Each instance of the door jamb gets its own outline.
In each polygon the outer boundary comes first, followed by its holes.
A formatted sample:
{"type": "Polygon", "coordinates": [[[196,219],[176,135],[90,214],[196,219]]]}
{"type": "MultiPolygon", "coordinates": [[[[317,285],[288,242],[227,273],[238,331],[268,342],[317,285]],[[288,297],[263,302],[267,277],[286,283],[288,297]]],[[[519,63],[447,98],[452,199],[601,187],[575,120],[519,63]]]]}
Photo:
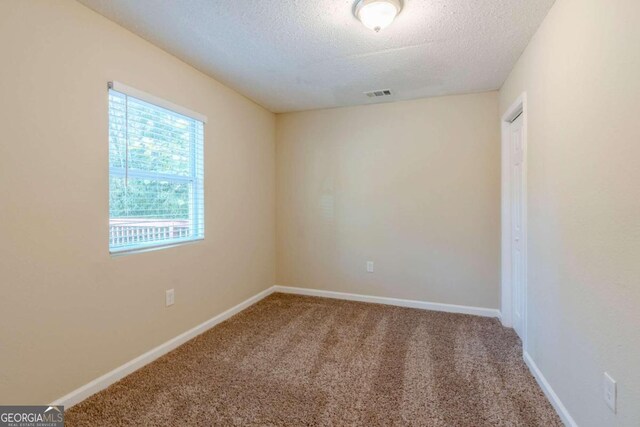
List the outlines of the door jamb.
{"type": "Polygon", "coordinates": [[[528,297],[527,286],[528,256],[527,258],[528,245],[527,196],[528,152],[527,148],[528,130],[527,92],[520,95],[516,100],[506,111],[501,119],[501,214],[502,218],[501,225],[501,317],[504,327],[513,327],[512,305],[511,250],[511,205],[510,201],[511,187],[511,151],[509,129],[511,122],[522,114],[523,138],[522,142],[523,158],[522,170],[523,176],[523,211],[522,224],[523,272],[524,279],[523,284],[523,349],[527,351],[527,301],[528,297]]]}

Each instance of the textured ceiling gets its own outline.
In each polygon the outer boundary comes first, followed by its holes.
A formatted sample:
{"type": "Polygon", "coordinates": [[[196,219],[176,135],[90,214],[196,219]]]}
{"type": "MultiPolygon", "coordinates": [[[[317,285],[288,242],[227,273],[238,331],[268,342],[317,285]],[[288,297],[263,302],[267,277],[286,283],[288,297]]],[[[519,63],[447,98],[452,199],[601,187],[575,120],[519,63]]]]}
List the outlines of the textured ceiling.
{"type": "Polygon", "coordinates": [[[378,34],[366,28],[353,16],[354,0],[78,0],[82,3],[275,112],[282,112],[373,103],[382,100],[368,98],[362,92],[378,89],[391,89],[394,95],[382,99],[389,101],[498,89],[555,0],[404,0],[404,8],[394,23],[378,34]]]}

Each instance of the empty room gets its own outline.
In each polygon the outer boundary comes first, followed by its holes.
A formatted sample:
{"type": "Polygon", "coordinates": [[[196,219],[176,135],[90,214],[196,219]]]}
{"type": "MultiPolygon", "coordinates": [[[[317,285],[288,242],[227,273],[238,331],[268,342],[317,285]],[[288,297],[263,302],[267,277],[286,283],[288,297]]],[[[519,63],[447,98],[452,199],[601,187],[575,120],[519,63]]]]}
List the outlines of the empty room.
{"type": "Polygon", "coordinates": [[[640,427],[640,0],[0,0],[0,427],[123,426],[383,426],[468,427],[497,426],[640,427]]]}

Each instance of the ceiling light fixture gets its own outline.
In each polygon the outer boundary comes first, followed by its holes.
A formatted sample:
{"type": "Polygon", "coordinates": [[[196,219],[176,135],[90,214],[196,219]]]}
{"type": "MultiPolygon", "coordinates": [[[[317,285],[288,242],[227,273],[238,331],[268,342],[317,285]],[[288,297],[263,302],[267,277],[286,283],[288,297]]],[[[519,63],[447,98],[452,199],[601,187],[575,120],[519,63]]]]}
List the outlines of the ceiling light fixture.
{"type": "Polygon", "coordinates": [[[402,5],[401,0],[359,0],[356,5],[355,12],[356,17],[368,28],[378,32],[391,24],[402,9],[402,5]]]}

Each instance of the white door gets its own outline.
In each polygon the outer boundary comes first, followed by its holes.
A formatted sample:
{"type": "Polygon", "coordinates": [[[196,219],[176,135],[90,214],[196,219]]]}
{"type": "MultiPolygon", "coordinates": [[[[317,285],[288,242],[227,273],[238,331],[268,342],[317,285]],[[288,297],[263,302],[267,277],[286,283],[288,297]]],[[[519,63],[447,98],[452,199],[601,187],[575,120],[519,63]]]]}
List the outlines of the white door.
{"type": "Polygon", "coordinates": [[[524,157],[522,115],[520,115],[510,125],[511,160],[510,164],[511,172],[511,260],[512,305],[513,326],[520,338],[524,340],[523,330],[524,326],[525,294],[526,266],[523,227],[524,203],[524,186],[523,165],[524,157]]]}

